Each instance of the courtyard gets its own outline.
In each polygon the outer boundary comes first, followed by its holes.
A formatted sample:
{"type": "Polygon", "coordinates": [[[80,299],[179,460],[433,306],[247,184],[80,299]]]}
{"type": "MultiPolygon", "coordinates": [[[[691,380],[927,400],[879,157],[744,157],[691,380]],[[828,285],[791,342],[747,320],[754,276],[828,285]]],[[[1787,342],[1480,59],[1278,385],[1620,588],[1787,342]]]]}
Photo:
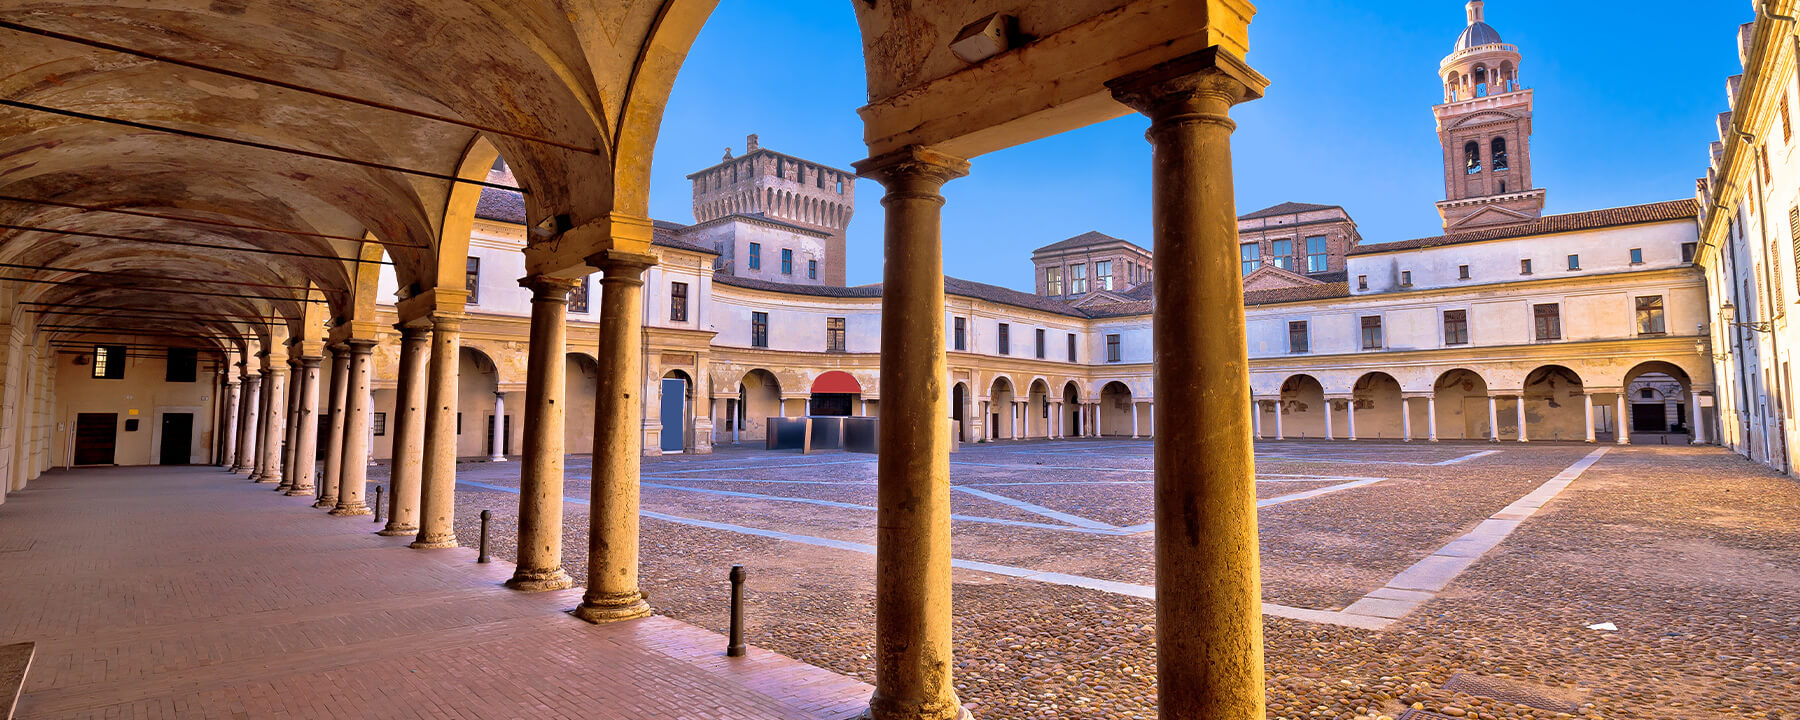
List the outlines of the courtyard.
{"type": "MultiPolygon", "coordinates": [[[[1270,718],[1401,717],[1410,707],[1460,717],[1796,718],[1800,709],[1800,529],[1793,521],[1800,485],[1715,447],[1287,441],[1258,443],[1258,491],[1270,718]]],[[[1155,717],[1151,456],[1149,440],[1103,439],[966,445],[951,458],[958,691],[978,717],[1155,717]]],[[[643,462],[643,583],[657,612],[720,632],[727,626],[728,568],[746,566],[749,643],[871,682],[875,470],[874,456],[832,452],[805,455],[724,446],[711,455],[651,457],[643,462]]],[[[492,510],[495,559],[511,558],[519,466],[511,462],[459,464],[457,531],[464,545],[477,542],[479,511],[492,510]]],[[[571,456],[565,493],[565,567],[584,577],[589,460],[571,456]]]]}

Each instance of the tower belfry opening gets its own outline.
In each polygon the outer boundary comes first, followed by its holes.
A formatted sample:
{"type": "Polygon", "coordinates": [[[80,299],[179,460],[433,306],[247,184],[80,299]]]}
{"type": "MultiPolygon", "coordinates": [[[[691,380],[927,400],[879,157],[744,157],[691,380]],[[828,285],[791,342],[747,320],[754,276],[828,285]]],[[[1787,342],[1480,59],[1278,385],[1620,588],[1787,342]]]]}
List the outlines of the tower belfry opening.
{"type": "Polygon", "coordinates": [[[1521,224],[1541,217],[1546,191],[1532,186],[1529,147],[1534,94],[1519,81],[1521,54],[1516,46],[1503,42],[1498,31],[1485,22],[1484,1],[1472,0],[1466,5],[1467,21],[1450,54],[1440,62],[1439,73],[1444,89],[1443,103],[1433,107],[1444,155],[1445,199],[1437,204],[1446,233],[1521,224]]]}

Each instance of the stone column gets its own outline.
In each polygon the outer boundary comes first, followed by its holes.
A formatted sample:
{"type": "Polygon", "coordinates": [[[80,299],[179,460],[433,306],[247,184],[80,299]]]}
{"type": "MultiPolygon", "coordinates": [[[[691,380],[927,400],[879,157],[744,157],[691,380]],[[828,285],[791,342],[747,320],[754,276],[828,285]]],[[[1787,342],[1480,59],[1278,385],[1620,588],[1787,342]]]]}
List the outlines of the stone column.
{"type": "Polygon", "coordinates": [[[265,400],[264,430],[257,472],[253,479],[259,483],[276,483],[280,481],[281,465],[281,454],[284,444],[287,397],[287,372],[284,368],[272,367],[267,372],[265,400]]]}
{"type": "Polygon", "coordinates": [[[422,324],[403,324],[395,326],[401,335],[401,343],[395,399],[395,415],[392,433],[393,452],[390,467],[390,485],[388,489],[389,517],[386,525],[378,534],[391,537],[416,536],[419,529],[420,494],[425,436],[427,397],[427,364],[430,351],[431,328],[422,324]]]}
{"type": "Polygon", "coordinates": [[[1435,410],[1435,395],[1427,396],[1428,430],[1428,438],[1430,442],[1437,442],[1439,439],[1438,435],[1437,420],[1435,410]]]}
{"type": "Polygon", "coordinates": [[[1593,393],[1584,392],[1584,413],[1585,441],[1589,443],[1596,443],[1596,433],[1594,419],[1593,393]]]}
{"type": "Polygon", "coordinates": [[[1139,439],[1139,405],[1135,400],[1130,403],[1130,408],[1132,424],[1132,439],[1139,439]]]}
{"type": "Polygon", "coordinates": [[[287,385],[283,426],[284,438],[280,455],[279,482],[274,491],[284,493],[295,485],[293,471],[296,462],[295,453],[298,445],[300,392],[302,368],[298,357],[290,357],[288,360],[290,381],[287,385]]]}
{"type": "Polygon", "coordinates": [[[1497,422],[1497,397],[1491,394],[1487,396],[1488,402],[1488,422],[1490,430],[1490,442],[1499,442],[1499,434],[1497,422]]]}
{"type": "Polygon", "coordinates": [[[318,501],[314,503],[314,508],[335,509],[342,471],[347,410],[349,355],[347,348],[342,345],[334,345],[330,348],[332,355],[332,372],[329,389],[329,403],[328,410],[330,421],[326,440],[327,448],[318,501]]]}
{"type": "Polygon", "coordinates": [[[740,418],[740,412],[739,401],[735,399],[727,399],[727,410],[730,415],[730,421],[732,429],[732,441],[734,445],[740,443],[740,433],[742,422],[740,418]]]}
{"type": "Polygon", "coordinates": [[[1701,422],[1702,415],[1700,401],[1700,392],[1691,390],[1690,395],[1691,401],[1689,405],[1690,412],[1691,444],[1705,444],[1705,437],[1701,422]]]}
{"type": "Polygon", "coordinates": [[[611,250],[588,258],[588,263],[602,271],[602,295],[598,334],[598,365],[592,478],[590,484],[589,560],[587,589],[574,614],[585,621],[600,623],[639,618],[652,612],[638,585],[640,539],[639,530],[642,399],[634,396],[643,385],[642,331],[643,273],[656,262],[653,256],[611,250]]]}
{"type": "Polygon", "coordinates": [[[1335,401],[1331,399],[1327,398],[1324,403],[1324,431],[1326,440],[1335,440],[1333,422],[1334,405],[1335,401]]]}
{"type": "Polygon", "coordinates": [[[576,281],[534,275],[519,281],[521,285],[532,290],[532,312],[523,423],[523,438],[516,569],[506,586],[521,591],[548,591],[571,587],[574,581],[561,567],[565,465],[564,440],[566,411],[563,403],[566,387],[566,324],[567,298],[576,281]]]}
{"type": "Polygon", "coordinates": [[[314,471],[316,466],[318,431],[319,374],[322,358],[317,356],[299,358],[300,366],[297,379],[299,402],[295,415],[296,438],[290,471],[291,484],[286,494],[290,496],[310,496],[315,492],[314,481],[314,471]]]}
{"type": "Polygon", "coordinates": [[[1100,415],[1101,403],[1091,403],[1087,405],[1093,431],[1092,436],[1096,438],[1102,438],[1104,434],[1100,415]]]}
{"type": "Polygon", "coordinates": [[[1528,441],[1528,437],[1525,406],[1526,402],[1525,396],[1522,391],[1517,397],[1516,412],[1518,435],[1517,441],[1523,443],[1528,441]]]}
{"type": "Polygon", "coordinates": [[[368,453],[372,399],[371,394],[373,369],[370,356],[375,340],[351,339],[347,341],[349,348],[344,436],[340,474],[335,507],[329,513],[334,516],[350,516],[367,515],[373,513],[364,500],[367,482],[367,464],[364,460],[368,453]]]}
{"type": "Polygon", "coordinates": [[[1627,397],[1623,388],[1616,395],[1615,427],[1616,445],[1630,445],[1629,432],[1629,423],[1627,415],[1627,397]]]}
{"type": "Polygon", "coordinates": [[[1154,279],[1154,397],[1173,410],[1160,424],[1154,444],[1157,641],[1159,715],[1164,718],[1208,718],[1212,720],[1260,720],[1265,717],[1260,565],[1258,553],[1254,449],[1250,438],[1248,358],[1232,175],[1229,107],[1259,95],[1268,82],[1228,51],[1215,46],[1108,83],[1116,98],[1151,118],[1154,244],[1157,269],[1154,279]]]}
{"type": "Polygon", "coordinates": [[[238,429],[238,421],[239,405],[241,401],[239,381],[229,381],[225,387],[225,413],[221,423],[223,456],[220,463],[227,471],[231,470],[236,461],[238,429]]]}
{"type": "Polygon", "coordinates": [[[1275,420],[1275,439],[1280,440],[1284,440],[1283,413],[1282,414],[1283,407],[1281,402],[1278,400],[1273,403],[1273,412],[1275,420]]]}
{"type": "Polygon", "coordinates": [[[256,424],[256,417],[258,413],[261,377],[246,370],[242,378],[243,388],[238,419],[237,446],[235,452],[235,462],[231,472],[240,473],[253,470],[255,461],[254,457],[256,424]]]}
{"type": "Polygon", "coordinates": [[[504,392],[496,390],[491,425],[490,462],[505,462],[505,426],[504,417],[505,411],[504,392]]]}
{"type": "Polygon", "coordinates": [[[1345,400],[1347,417],[1347,439],[1353,441],[1357,439],[1355,416],[1355,401],[1353,396],[1345,400]]]}
{"type": "Polygon", "coordinates": [[[1252,400],[1252,416],[1253,438],[1258,439],[1262,439],[1262,429],[1260,416],[1262,411],[1262,401],[1252,400]]]}
{"type": "Polygon", "coordinates": [[[879,455],[876,588],[876,684],[867,717],[877,720],[949,720],[968,717],[952,685],[950,488],[948,439],[940,424],[949,414],[944,383],[948,373],[944,324],[945,303],[941,230],[942,184],[967,173],[969,163],[915,145],[856,163],[859,173],[883,183],[885,259],[881,322],[881,397],[885,398],[879,443],[886,451],[879,455]]]}
{"type": "MultiPolygon", "coordinates": [[[[464,316],[460,313],[436,312],[430,316],[432,326],[431,357],[429,361],[420,506],[419,532],[410,547],[423,549],[456,547],[457,543],[453,525],[455,505],[455,472],[459,376],[460,330],[464,316]]],[[[596,445],[593,456],[598,460],[603,449],[596,445]]]]}
{"type": "Polygon", "coordinates": [[[1411,398],[1402,397],[1402,438],[1403,442],[1410,442],[1412,433],[1412,425],[1410,417],[1411,398]]]}

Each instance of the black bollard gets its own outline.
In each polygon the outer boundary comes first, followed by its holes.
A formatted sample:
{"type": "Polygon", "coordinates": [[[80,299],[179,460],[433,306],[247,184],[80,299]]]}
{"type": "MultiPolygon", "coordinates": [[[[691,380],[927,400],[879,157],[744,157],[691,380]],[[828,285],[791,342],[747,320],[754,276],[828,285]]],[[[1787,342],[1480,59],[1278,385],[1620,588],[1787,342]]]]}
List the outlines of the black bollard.
{"type": "Polygon", "coordinates": [[[730,607],[730,620],[727,653],[728,657],[740,657],[746,655],[746,646],[743,640],[743,589],[746,573],[742,565],[733,565],[729,574],[731,584],[730,607]]]}
{"type": "Polygon", "coordinates": [[[487,510],[483,510],[480,514],[481,525],[480,530],[478,563],[486,563],[490,562],[488,551],[489,526],[491,517],[491,511],[487,510]]]}
{"type": "Polygon", "coordinates": [[[382,516],[383,506],[382,499],[384,487],[377,485],[374,490],[374,503],[373,522],[378,524],[382,522],[382,516]]]}

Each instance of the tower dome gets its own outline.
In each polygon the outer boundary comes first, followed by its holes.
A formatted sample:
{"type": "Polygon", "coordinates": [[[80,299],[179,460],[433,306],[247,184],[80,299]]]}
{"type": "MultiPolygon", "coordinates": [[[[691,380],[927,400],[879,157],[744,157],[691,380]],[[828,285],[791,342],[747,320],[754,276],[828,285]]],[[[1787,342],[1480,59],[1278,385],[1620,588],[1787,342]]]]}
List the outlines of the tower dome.
{"type": "Polygon", "coordinates": [[[1485,45],[1501,44],[1502,40],[1499,34],[1493,27],[1478,19],[1473,19],[1479,16],[1481,4],[1478,0],[1470,3],[1471,22],[1462,32],[1457,39],[1454,50],[1461,51],[1485,45]]]}

